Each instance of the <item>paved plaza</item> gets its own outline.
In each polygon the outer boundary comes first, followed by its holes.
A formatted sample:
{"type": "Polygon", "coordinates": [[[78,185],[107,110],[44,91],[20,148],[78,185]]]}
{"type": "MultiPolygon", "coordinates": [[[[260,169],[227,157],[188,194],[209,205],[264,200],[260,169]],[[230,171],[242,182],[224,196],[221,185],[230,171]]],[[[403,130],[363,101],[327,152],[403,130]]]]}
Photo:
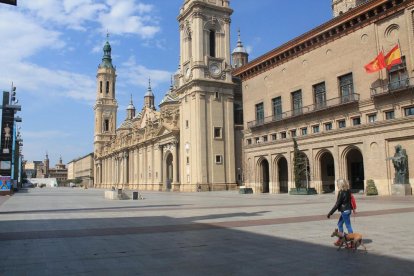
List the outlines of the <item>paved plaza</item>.
{"type": "Polygon", "coordinates": [[[21,191],[10,197],[0,197],[0,275],[414,275],[414,197],[401,198],[356,196],[359,213],[352,220],[354,230],[363,234],[368,252],[345,250],[337,251],[330,236],[336,224],[337,215],[328,220],[326,215],[335,202],[334,194],[307,196],[271,195],[266,194],[242,195],[234,192],[177,193],[159,192],[143,192],[144,200],[111,201],[104,199],[104,190],[68,188],[36,188],[21,191]]]}

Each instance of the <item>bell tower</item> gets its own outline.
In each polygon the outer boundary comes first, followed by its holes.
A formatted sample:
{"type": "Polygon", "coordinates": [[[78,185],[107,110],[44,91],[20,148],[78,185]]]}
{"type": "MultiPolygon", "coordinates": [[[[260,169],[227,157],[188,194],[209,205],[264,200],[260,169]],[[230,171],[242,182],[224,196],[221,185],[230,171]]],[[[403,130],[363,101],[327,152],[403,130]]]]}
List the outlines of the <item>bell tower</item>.
{"type": "Polygon", "coordinates": [[[230,17],[233,11],[229,6],[229,0],[185,0],[179,14],[178,18],[180,29],[180,63],[178,75],[177,93],[180,99],[180,181],[184,191],[198,188],[207,189],[228,188],[235,183],[234,130],[234,118],[233,109],[234,86],[231,73],[230,32],[230,17]]]}
{"type": "Polygon", "coordinates": [[[96,102],[94,107],[95,119],[94,144],[94,149],[95,157],[101,153],[105,143],[109,141],[116,134],[117,110],[118,105],[115,96],[116,70],[112,63],[111,52],[111,47],[108,41],[104,45],[103,51],[104,53],[101,64],[98,67],[96,79],[97,79],[96,102]]]}
{"type": "Polygon", "coordinates": [[[333,16],[336,17],[343,14],[344,13],[368,1],[369,0],[332,0],[332,6],[333,16]]]}

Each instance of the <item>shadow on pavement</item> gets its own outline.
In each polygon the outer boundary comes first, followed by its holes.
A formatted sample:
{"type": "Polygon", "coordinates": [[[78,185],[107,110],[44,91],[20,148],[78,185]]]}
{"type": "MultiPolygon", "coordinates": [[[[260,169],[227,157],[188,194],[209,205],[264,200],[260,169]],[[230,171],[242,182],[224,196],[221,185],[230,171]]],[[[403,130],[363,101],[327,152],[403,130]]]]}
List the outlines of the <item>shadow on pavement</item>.
{"type": "MultiPolygon", "coordinates": [[[[0,274],[11,275],[19,274],[52,275],[78,274],[109,275],[281,275],[414,275],[414,261],[407,260],[370,253],[366,254],[359,252],[354,253],[349,250],[336,251],[335,246],[327,246],[332,244],[328,233],[326,245],[306,242],[293,233],[289,239],[277,237],[280,226],[271,227],[272,232],[267,235],[252,233],[252,229],[247,227],[231,228],[223,227],[221,223],[200,223],[195,221],[201,220],[236,217],[259,217],[262,212],[246,213],[242,212],[183,218],[176,218],[164,216],[106,218],[64,219],[1,221],[0,256],[0,274]]],[[[297,224],[299,228],[304,224],[297,224]]]]}

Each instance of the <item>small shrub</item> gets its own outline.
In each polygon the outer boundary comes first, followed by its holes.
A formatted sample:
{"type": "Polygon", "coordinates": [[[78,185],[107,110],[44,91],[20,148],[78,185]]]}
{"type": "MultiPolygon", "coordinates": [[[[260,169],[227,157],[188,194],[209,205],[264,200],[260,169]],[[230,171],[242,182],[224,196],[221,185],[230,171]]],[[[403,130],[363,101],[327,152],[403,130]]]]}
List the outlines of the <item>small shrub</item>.
{"type": "Polygon", "coordinates": [[[378,195],[378,192],[374,182],[371,178],[370,180],[367,180],[366,195],[369,196],[374,195],[378,195]]]}

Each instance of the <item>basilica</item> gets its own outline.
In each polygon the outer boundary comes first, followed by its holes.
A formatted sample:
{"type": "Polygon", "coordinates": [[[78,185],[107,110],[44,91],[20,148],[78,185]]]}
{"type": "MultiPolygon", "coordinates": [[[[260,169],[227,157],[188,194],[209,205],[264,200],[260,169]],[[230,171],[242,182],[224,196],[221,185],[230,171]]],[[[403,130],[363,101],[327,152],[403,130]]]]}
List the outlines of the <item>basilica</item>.
{"type": "Polygon", "coordinates": [[[105,43],[102,61],[98,68],[97,78],[96,102],[94,107],[95,119],[94,152],[95,187],[106,188],[112,187],[144,190],[199,191],[230,190],[236,187],[241,178],[241,157],[236,155],[237,149],[241,155],[242,131],[242,101],[240,85],[232,76],[232,60],[237,68],[247,63],[248,55],[239,38],[237,49],[230,53],[230,17],[232,13],[228,0],[185,0],[178,16],[180,35],[180,68],[175,75],[170,88],[157,108],[150,81],[144,97],[144,107],[137,113],[132,98],[127,110],[127,118],[117,128],[116,70],[112,62],[110,42],[105,43]]]}

